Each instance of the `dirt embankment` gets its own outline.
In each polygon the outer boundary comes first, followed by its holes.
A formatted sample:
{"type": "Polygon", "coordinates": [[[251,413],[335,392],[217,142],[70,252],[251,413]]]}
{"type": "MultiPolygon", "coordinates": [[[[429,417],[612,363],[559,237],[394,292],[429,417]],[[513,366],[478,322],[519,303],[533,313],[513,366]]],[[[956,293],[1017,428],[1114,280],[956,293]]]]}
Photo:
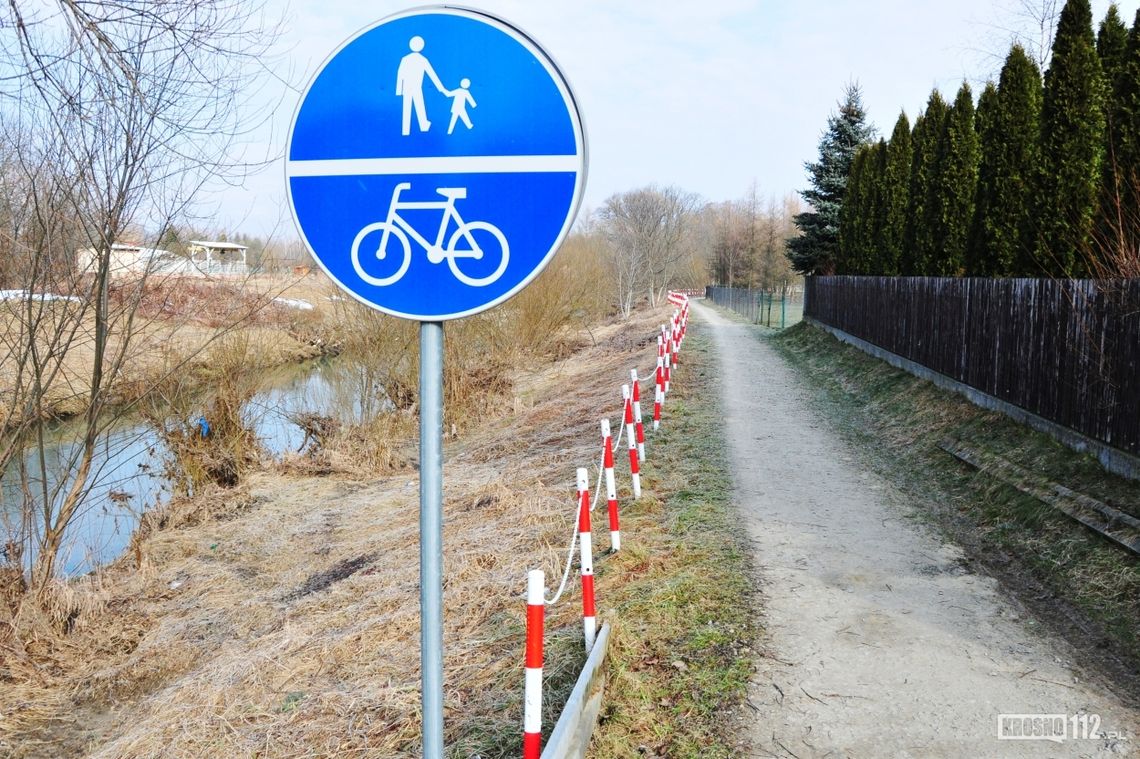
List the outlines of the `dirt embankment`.
{"type": "MultiPolygon", "coordinates": [[[[418,756],[418,499],[416,475],[409,470],[374,479],[342,474],[297,477],[289,468],[257,474],[238,490],[218,491],[188,504],[121,561],[69,591],[83,606],[65,625],[70,631],[15,645],[5,640],[0,695],[0,750],[19,757],[369,756],[418,756]]],[[[666,313],[657,311],[601,328],[564,359],[514,378],[514,405],[445,442],[445,660],[447,741],[457,756],[516,754],[521,720],[522,595],[527,569],[544,568],[551,586],[557,583],[574,519],[574,468],[596,462],[600,415],[620,409],[618,389],[635,365],[647,376],[655,355],[653,338],[666,313]]],[[[720,512],[685,494],[682,523],[657,490],[681,493],[701,476],[674,463],[657,475],[647,467],[646,496],[628,509],[632,535],[622,553],[597,560],[602,609],[648,603],[674,622],[629,639],[618,634],[615,650],[627,698],[607,711],[615,757],[646,743],[656,753],[655,711],[682,726],[669,741],[717,733],[715,714],[738,693],[718,676],[716,691],[693,713],[705,666],[734,668],[746,625],[720,627],[719,609],[740,597],[726,586],[724,598],[692,592],[674,599],[677,582],[699,583],[737,567],[738,551],[703,535],[703,521],[720,512]],[[611,589],[610,572],[631,589],[611,589]],[[692,639],[695,653],[675,645],[692,639]]],[[[572,590],[548,614],[546,724],[551,726],[581,663],[580,603],[572,590]]],[[[711,534],[729,534],[724,524],[711,534]]]]}

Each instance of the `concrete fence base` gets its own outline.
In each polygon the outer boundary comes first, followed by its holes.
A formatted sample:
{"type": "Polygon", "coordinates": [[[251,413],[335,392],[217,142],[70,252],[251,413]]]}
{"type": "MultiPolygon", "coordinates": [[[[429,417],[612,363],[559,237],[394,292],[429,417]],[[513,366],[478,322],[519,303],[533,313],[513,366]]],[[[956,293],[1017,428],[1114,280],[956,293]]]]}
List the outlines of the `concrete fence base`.
{"type": "Polygon", "coordinates": [[[603,626],[595,641],[590,654],[541,755],[542,759],[582,759],[585,755],[601,707],[606,679],[606,660],[611,627],[607,621],[603,626]]]}
{"type": "Polygon", "coordinates": [[[1089,453],[1095,456],[1106,470],[1129,479],[1140,480],[1140,459],[1073,430],[1062,426],[1015,405],[986,393],[815,319],[805,316],[804,321],[829,333],[838,339],[911,374],[931,382],[940,388],[960,394],[976,405],[986,409],[999,412],[1022,424],[1049,435],[1068,447],[1080,453],[1089,453]]]}

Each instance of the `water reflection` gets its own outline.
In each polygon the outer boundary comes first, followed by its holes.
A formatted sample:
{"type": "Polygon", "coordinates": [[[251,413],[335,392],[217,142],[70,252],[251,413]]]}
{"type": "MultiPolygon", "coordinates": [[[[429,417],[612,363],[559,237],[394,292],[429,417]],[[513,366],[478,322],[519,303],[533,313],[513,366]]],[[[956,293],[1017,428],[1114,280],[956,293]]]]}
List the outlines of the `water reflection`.
{"type": "MultiPolygon", "coordinates": [[[[67,574],[80,574],[117,557],[125,549],[140,514],[169,496],[162,471],[166,448],[155,432],[138,418],[127,418],[100,438],[84,503],[70,526],[67,542],[60,556],[60,569],[67,574]]],[[[345,359],[274,370],[265,377],[262,390],[246,405],[247,420],[269,454],[278,457],[303,445],[304,433],[291,419],[297,413],[313,413],[332,417],[344,424],[359,423],[390,406],[375,370],[345,359]]],[[[22,460],[14,459],[0,476],[0,509],[6,534],[13,535],[22,503],[43,504],[45,492],[58,507],[70,485],[81,450],[76,440],[80,430],[76,422],[64,423],[48,430],[43,465],[35,448],[27,450],[22,460]],[[25,499],[22,482],[29,486],[29,498],[25,499]]],[[[24,555],[26,565],[34,557],[24,555]]]]}

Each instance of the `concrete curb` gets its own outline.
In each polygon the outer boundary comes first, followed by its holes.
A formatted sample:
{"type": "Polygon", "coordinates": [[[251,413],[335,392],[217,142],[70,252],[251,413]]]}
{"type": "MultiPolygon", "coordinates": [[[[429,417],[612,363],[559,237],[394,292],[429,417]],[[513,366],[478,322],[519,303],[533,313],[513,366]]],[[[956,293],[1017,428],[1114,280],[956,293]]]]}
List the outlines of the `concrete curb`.
{"type": "Polygon", "coordinates": [[[1039,416],[1018,406],[995,397],[857,337],[805,315],[804,321],[831,334],[838,339],[894,366],[931,382],[939,387],[962,395],[975,405],[1004,414],[1016,421],[1053,437],[1063,444],[1080,453],[1093,453],[1106,470],[1131,480],[1140,480],[1140,459],[1087,436],[1039,416]]]}
{"type": "Polygon", "coordinates": [[[606,677],[606,659],[611,628],[610,623],[606,621],[597,637],[590,654],[541,755],[541,759],[582,759],[585,755],[602,701],[606,677]]]}

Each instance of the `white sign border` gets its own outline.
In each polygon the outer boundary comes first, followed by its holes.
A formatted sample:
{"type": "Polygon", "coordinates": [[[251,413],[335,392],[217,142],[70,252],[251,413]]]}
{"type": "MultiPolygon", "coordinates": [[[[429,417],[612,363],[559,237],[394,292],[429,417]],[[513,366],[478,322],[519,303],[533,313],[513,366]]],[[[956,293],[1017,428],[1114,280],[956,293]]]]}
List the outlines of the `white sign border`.
{"type": "Polygon", "coordinates": [[[389,15],[358,30],[346,39],[322,61],[304,88],[291,119],[283,162],[288,206],[296,228],[314,260],[338,287],[363,305],[395,317],[424,322],[441,322],[472,316],[500,305],[528,286],[548,265],[570,232],[581,206],[588,173],[588,142],[586,128],[579,104],[567,79],[553,57],[530,35],[515,24],[481,9],[452,5],[431,5],[412,8],[389,15]],[[303,175],[290,173],[289,151],[300,111],[313,85],[332,59],[363,35],[378,27],[401,18],[423,15],[431,13],[471,18],[495,27],[520,43],[541,63],[557,87],[571,118],[578,164],[570,210],[552,246],[529,275],[508,291],[493,300],[468,310],[451,314],[431,315],[405,313],[374,303],[347,286],[331,272],[314,249],[301,225],[292,196],[291,177],[303,175]]]}

